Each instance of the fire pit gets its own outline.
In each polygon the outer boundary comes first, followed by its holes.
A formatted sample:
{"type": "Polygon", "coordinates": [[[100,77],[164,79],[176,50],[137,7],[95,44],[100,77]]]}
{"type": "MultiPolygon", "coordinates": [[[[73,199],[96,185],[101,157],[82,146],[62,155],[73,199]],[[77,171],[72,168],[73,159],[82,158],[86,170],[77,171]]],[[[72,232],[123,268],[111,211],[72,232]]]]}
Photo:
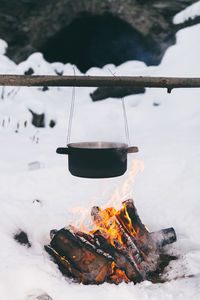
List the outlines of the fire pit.
{"type": "Polygon", "coordinates": [[[118,211],[113,207],[103,210],[99,207],[93,207],[91,211],[91,215],[94,226],[94,230],[86,233],[79,230],[72,226],[65,227],[58,231],[53,229],[50,233],[51,239],[50,245],[45,246],[46,251],[52,256],[63,274],[74,279],[76,282],[80,282],[84,284],[100,284],[106,282],[118,284],[122,282],[132,282],[137,283],[145,280],[149,280],[153,282],[162,282],[161,275],[164,268],[168,265],[170,261],[177,258],[167,254],[163,247],[176,241],[176,235],[173,228],[164,229],[157,232],[150,232],[140,219],[132,199],[122,202],[123,207],[118,211]]]}

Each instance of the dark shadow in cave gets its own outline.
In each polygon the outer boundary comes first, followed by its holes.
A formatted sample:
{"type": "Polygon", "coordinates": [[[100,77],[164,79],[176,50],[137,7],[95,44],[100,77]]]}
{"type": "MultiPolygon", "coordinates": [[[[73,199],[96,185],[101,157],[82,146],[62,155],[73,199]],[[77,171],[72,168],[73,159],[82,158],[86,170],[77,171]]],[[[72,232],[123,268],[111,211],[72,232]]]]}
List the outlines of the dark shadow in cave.
{"type": "Polygon", "coordinates": [[[156,50],[142,35],[142,34],[133,29],[128,23],[110,14],[106,14],[101,16],[96,15],[82,14],[69,25],[61,30],[47,41],[40,50],[44,55],[45,59],[50,62],[60,61],[59,62],[75,64],[82,72],[86,72],[90,68],[94,66],[101,67],[109,63],[117,65],[129,60],[138,60],[143,61],[148,65],[153,65],[157,64],[161,61],[156,54],[156,50]]]}

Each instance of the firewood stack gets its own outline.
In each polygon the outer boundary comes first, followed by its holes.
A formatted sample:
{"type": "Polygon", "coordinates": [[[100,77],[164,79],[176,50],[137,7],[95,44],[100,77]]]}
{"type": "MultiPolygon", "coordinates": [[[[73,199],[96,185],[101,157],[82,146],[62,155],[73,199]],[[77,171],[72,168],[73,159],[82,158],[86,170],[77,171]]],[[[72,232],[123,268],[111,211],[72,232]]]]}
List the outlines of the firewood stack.
{"type": "Polygon", "coordinates": [[[102,210],[98,207],[93,207],[91,211],[91,216],[94,223],[95,229],[88,233],[82,232],[71,226],[66,227],[58,231],[53,229],[50,234],[51,238],[50,245],[45,246],[46,251],[52,256],[63,274],[85,284],[99,284],[106,282],[118,284],[121,282],[132,282],[137,283],[145,280],[149,280],[153,282],[161,282],[160,276],[165,266],[173,259],[177,258],[166,254],[163,247],[176,241],[176,235],[173,228],[169,228],[156,232],[150,233],[147,228],[141,221],[138,215],[132,199],[123,202],[123,208],[117,211],[113,208],[109,208],[102,210]]]}

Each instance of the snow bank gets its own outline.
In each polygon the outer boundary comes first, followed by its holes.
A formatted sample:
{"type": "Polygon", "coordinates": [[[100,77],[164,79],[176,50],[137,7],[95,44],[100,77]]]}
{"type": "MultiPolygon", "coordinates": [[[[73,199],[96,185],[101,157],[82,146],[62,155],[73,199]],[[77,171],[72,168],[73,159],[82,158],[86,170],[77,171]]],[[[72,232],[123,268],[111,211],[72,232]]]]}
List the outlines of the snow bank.
{"type": "Polygon", "coordinates": [[[196,16],[200,16],[200,1],[197,1],[197,2],[184,9],[184,10],[175,15],[173,19],[173,23],[176,24],[182,23],[190,19],[194,19],[196,16]]]}

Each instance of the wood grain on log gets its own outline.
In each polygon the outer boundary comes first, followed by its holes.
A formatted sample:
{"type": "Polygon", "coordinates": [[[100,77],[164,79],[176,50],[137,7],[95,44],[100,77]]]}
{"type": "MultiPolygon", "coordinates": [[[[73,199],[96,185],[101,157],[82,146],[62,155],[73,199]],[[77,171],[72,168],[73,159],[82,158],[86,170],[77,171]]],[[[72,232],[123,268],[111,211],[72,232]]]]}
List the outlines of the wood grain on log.
{"type": "Polygon", "coordinates": [[[91,247],[89,243],[84,243],[75,233],[72,228],[64,228],[56,233],[51,242],[51,247],[62,257],[65,264],[67,264],[66,261],[69,262],[73,269],[70,273],[74,274],[74,269],[78,271],[78,278],[81,282],[85,284],[94,283],[99,284],[105,281],[108,275],[111,274],[111,262],[106,258],[102,255],[96,252],[93,247],[91,247]]]}
{"type": "Polygon", "coordinates": [[[126,210],[131,221],[132,226],[138,234],[139,236],[144,235],[148,235],[148,231],[145,226],[142,222],[137,212],[137,210],[132,199],[128,199],[122,203],[124,207],[124,209],[120,210],[125,214],[127,214],[123,211],[126,210]]]}
{"type": "Polygon", "coordinates": [[[142,255],[134,241],[125,231],[123,227],[118,219],[116,215],[112,215],[108,218],[107,222],[104,222],[104,217],[107,211],[112,211],[112,208],[102,211],[97,207],[93,207],[91,211],[92,218],[95,225],[100,228],[100,229],[93,233],[98,239],[101,247],[106,251],[112,256],[115,257],[115,261],[119,267],[124,270],[128,278],[133,281],[144,279],[146,275],[146,268],[143,256],[142,255]],[[116,233],[116,237],[113,241],[106,231],[110,229],[106,227],[112,227],[112,230],[116,233]],[[127,263],[127,260],[130,264],[130,267],[127,263]],[[110,245],[111,247],[107,246],[110,245]]]}
{"type": "Polygon", "coordinates": [[[92,219],[95,225],[95,229],[88,233],[82,232],[78,230],[73,226],[69,226],[58,231],[55,230],[51,231],[51,241],[50,245],[45,247],[48,253],[53,256],[62,273],[66,275],[74,278],[79,282],[86,284],[99,284],[104,282],[108,282],[117,284],[123,281],[127,282],[131,281],[135,283],[145,280],[149,280],[153,282],[161,282],[160,274],[168,263],[176,257],[168,255],[164,251],[163,246],[167,244],[172,243],[176,240],[176,235],[173,228],[169,228],[156,232],[150,233],[140,219],[132,199],[123,202],[123,208],[117,211],[112,207],[102,210],[97,206],[92,208],[91,213],[92,219]]]}

